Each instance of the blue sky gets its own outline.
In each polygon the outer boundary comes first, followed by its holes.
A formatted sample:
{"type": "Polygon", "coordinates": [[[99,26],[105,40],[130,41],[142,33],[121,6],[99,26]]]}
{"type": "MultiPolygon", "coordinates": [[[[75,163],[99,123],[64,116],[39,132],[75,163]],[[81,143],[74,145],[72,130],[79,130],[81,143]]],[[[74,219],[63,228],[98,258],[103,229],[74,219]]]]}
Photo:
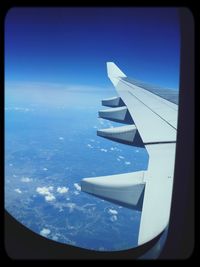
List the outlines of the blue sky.
{"type": "Polygon", "coordinates": [[[128,76],[165,87],[178,88],[179,80],[179,64],[180,40],[178,10],[173,8],[88,8],[14,8],[9,11],[6,17],[5,24],[5,78],[6,82],[39,82],[52,83],[109,87],[111,84],[106,74],[106,61],[114,61],[128,76]]]}

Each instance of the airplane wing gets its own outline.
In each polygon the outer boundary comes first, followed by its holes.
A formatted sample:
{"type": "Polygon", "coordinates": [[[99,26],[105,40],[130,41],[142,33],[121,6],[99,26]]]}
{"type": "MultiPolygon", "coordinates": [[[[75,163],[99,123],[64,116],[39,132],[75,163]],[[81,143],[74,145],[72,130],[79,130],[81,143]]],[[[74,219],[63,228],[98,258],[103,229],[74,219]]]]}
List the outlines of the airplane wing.
{"type": "Polygon", "coordinates": [[[81,183],[81,190],[120,204],[134,208],[142,211],[138,240],[138,245],[144,244],[159,235],[167,226],[169,221],[172,195],[177,131],[178,105],[173,101],[169,101],[169,98],[164,98],[147,88],[141,84],[129,79],[113,62],[107,62],[107,68],[108,76],[115,87],[119,96],[112,98],[103,100],[102,104],[111,108],[99,112],[99,116],[106,119],[112,119],[124,123],[128,112],[135,123],[119,127],[98,130],[96,134],[107,138],[132,144],[134,140],[137,130],[149,155],[148,169],[143,171],[100,177],[84,178],[81,183]]]}

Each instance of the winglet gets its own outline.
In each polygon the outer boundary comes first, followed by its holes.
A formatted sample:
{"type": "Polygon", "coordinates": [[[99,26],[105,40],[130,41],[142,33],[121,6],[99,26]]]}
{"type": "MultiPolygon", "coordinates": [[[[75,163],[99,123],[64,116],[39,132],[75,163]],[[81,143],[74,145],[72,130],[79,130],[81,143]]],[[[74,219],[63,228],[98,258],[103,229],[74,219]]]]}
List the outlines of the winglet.
{"type": "Polygon", "coordinates": [[[115,86],[116,86],[118,82],[121,77],[127,77],[117,66],[115,63],[111,62],[107,62],[107,72],[108,76],[113,84],[115,86]]]}

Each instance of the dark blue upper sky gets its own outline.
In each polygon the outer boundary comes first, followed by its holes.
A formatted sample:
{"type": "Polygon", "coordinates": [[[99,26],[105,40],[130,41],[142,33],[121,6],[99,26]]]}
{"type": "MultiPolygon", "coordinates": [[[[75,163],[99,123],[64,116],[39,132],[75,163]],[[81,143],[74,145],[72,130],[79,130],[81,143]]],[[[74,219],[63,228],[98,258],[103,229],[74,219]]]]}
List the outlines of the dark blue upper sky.
{"type": "Polygon", "coordinates": [[[132,8],[127,8],[14,8],[9,11],[6,17],[5,24],[5,77],[7,81],[47,82],[84,85],[105,86],[111,85],[106,75],[106,61],[114,61],[127,75],[137,79],[167,87],[178,88],[179,80],[179,62],[180,42],[178,10],[174,8],[132,8]]]}

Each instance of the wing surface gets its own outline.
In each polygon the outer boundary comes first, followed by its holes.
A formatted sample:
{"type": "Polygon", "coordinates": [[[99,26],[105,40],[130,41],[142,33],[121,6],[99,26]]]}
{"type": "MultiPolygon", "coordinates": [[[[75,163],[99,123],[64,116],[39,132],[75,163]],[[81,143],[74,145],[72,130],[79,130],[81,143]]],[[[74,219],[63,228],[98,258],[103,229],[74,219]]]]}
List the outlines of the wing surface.
{"type": "Polygon", "coordinates": [[[151,240],[162,232],[167,226],[169,221],[172,195],[174,170],[177,129],[178,105],[159,95],[148,89],[142,84],[129,79],[113,62],[107,62],[107,68],[108,76],[115,87],[118,94],[118,97],[101,101],[105,106],[109,106],[113,108],[104,112],[100,112],[105,119],[124,119],[126,110],[130,113],[135,125],[133,125],[101,130],[98,131],[98,135],[109,138],[111,137],[116,140],[125,140],[129,142],[135,137],[135,131],[138,131],[149,155],[148,171],[128,173],[120,175],[88,178],[82,179],[82,190],[89,193],[114,201],[118,201],[125,205],[130,205],[134,208],[138,207],[139,201],[141,205],[141,197],[143,197],[142,208],[142,212],[138,240],[138,246],[151,240]]]}

